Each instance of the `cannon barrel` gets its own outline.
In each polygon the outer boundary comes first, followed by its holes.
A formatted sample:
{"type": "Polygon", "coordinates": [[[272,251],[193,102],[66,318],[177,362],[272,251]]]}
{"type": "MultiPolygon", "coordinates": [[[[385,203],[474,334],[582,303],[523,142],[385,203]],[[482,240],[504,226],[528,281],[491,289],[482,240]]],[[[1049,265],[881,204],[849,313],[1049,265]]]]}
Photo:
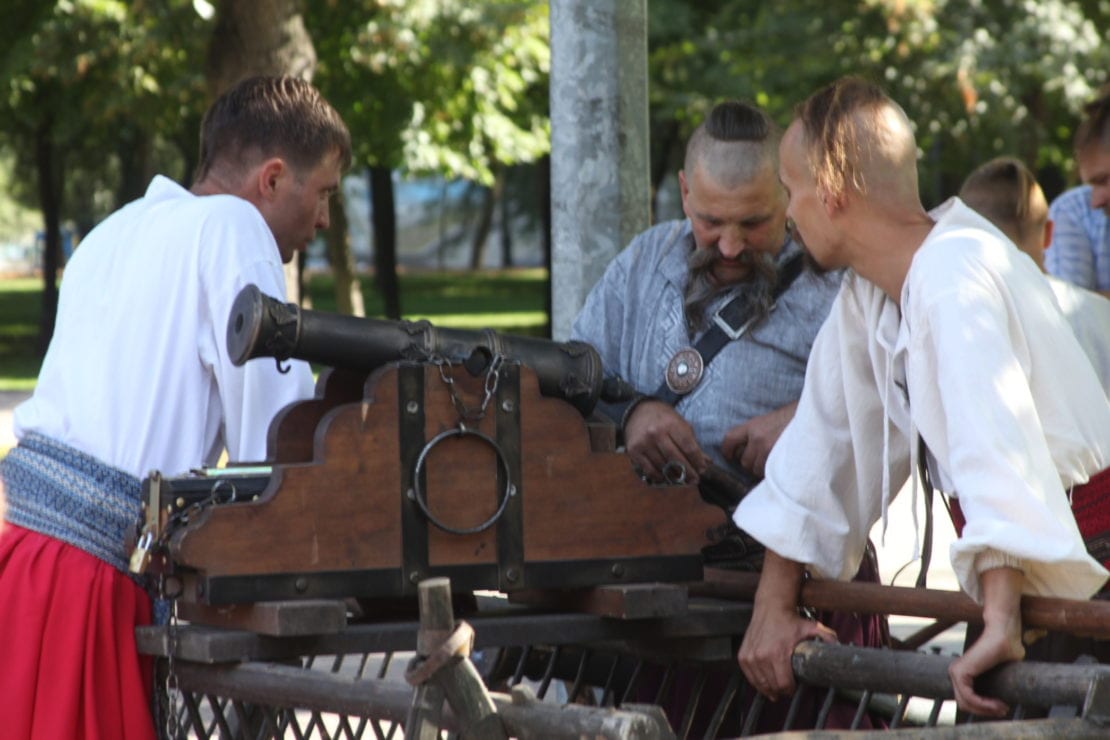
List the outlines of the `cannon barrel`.
{"type": "Polygon", "coordinates": [[[442,328],[425,321],[399,321],[365,318],[303,309],[293,304],[286,304],[262,293],[256,285],[247,285],[236,298],[227,325],[227,347],[232,362],[238,366],[253,358],[270,357],[280,361],[293,358],[325,365],[367,372],[393,361],[425,361],[441,359],[463,363],[481,351],[527,365],[537,375],[541,394],[566,400],[587,416],[598,402],[604,382],[601,360],[593,346],[579,341],[557,342],[547,339],[500,334],[488,329],[468,330],[442,328]]]}

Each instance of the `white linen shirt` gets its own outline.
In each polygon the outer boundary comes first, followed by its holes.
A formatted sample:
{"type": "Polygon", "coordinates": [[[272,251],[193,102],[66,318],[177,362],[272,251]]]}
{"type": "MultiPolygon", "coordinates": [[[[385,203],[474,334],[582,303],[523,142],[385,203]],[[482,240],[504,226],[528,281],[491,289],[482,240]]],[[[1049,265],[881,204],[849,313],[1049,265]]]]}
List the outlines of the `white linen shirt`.
{"type": "Polygon", "coordinates": [[[1055,302],[1046,280],[992,225],[954,197],[931,214],[938,221],[914,257],[902,291],[901,309],[872,283],[850,272],[814,345],[798,411],[769,456],[766,479],[742,501],[735,514],[736,523],[775,552],[809,567],[815,575],[848,580],[856,571],[869,533],[909,474],[919,433],[926,443],[942,489],[958,495],[967,523],[961,538],[951,545],[950,558],[961,587],[974,599],[982,601],[976,557],[1000,554],[1022,560],[1026,593],[1086,599],[1103,585],[1108,572],[1087,554],[1068,504],[1067,490],[1110,465],[1110,402],[1055,302]]]}
{"type": "Polygon", "coordinates": [[[232,365],[226,349],[227,321],[234,298],[245,285],[254,283],[265,293],[284,300],[284,280],[277,243],[263,218],[253,204],[232,195],[195,196],[167,178],[156,175],[144,196],[109,216],[80,243],[63,275],[55,331],[32,397],[14,410],[14,430],[17,438],[31,431],[47,435],[141,478],[156,470],[175,476],[217,461],[226,443],[230,461],[264,461],[267,433],[272,416],[289,402],[313,396],[313,380],[308,364],[291,361],[289,374],[278,374],[274,360],[256,359],[239,368],[232,365]]]}

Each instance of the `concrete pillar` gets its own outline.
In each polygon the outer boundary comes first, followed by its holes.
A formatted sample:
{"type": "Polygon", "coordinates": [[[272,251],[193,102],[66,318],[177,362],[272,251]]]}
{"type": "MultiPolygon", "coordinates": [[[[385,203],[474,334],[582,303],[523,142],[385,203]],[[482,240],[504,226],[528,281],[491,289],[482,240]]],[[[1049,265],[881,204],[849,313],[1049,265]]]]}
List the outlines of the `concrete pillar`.
{"type": "Polygon", "coordinates": [[[574,319],[587,294],[611,260],[630,239],[649,225],[650,192],[647,69],[647,0],[552,0],[550,5],[551,67],[550,75],[552,247],[552,335],[557,340],[566,340],[574,319]]]}

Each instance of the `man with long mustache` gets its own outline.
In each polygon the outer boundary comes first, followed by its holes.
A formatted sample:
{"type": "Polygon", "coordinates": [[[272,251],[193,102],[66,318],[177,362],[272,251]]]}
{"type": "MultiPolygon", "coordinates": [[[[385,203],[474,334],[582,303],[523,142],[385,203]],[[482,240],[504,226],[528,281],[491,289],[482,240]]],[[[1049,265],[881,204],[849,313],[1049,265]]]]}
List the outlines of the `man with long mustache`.
{"type": "Polygon", "coordinates": [[[763,111],[742,102],[730,101],[717,105],[690,138],[679,180],[685,219],[661,223],[643,232],[615,259],[590,294],[573,327],[571,337],[589,342],[599,350],[607,373],[617,374],[643,394],[627,405],[605,409],[621,426],[624,443],[633,464],[650,480],[674,479],[676,471],[693,483],[712,461],[754,480],[761,477],[768,452],[792,415],[801,391],[810,346],[831,305],[840,281],[840,273],[803,272],[773,303],[772,298],[780,266],[802,250],[787,234],[784,194],[777,177],[778,129],[763,111]],[[727,343],[674,405],[651,397],[683,355],[714,323],[714,314],[735,297],[745,306],[740,313],[754,319],[742,336],[727,343]]]}

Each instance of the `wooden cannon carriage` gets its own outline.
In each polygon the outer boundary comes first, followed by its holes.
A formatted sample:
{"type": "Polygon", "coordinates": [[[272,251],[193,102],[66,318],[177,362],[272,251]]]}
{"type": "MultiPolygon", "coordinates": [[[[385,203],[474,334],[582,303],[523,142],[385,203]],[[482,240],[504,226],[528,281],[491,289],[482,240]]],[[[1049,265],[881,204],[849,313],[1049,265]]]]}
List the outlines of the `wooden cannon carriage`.
{"type": "MultiPolygon", "coordinates": [[[[426,323],[378,322],[297,310],[247,289],[237,301],[228,326],[229,350],[239,362],[305,359],[323,365],[315,398],[288,406],[270,425],[267,460],[175,478],[152,475],[144,483],[144,515],[137,527],[133,570],[162,575],[184,621],[139,629],[139,650],[160,657],[172,703],[163,724],[170,737],[386,737],[411,718],[413,691],[386,676],[392,652],[418,649],[414,614],[389,610],[435,576],[447,576],[456,592],[501,591],[510,597],[481,596],[465,618],[473,624],[482,677],[513,696],[493,695],[505,726],[523,737],[672,737],[713,737],[729,728],[746,735],[758,725],[761,707],[742,682],[733,656],[748,619],[756,575],[703,571],[702,548],[721,534],[727,515],[689,484],[653,485],[640,480],[616,445],[613,424],[591,413],[599,399],[624,392],[606,387],[595,352],[586,345],[438,329],[426,323]],[[540,698],[562,684],[568,699],[601,705],[591,712],[538,711],[537,698],[521,684],[531,678],[540,698]],[[636,710],[639,700],[662,706],[677,689],[676,670],[693,679],[677,716],[636,710]],[[370,618],[348,621],[353,600],[370,618]],[[631,727],[654,727],[650,735],[636,735],[631,727]]],[[[780,728],[791,729],[796,707],[819,696],[819,728],[834,697],[851,696],[858,718],[884,700],[893,726],[916,720],[915,737],[938,724],[940,709],[951,697],[943,656],[842,647],[802,645],[795,656],[795,672],[805,689],[797,694],[780,728]],[[923,717],[912,720],[911,697],[928,698],[923,717]]],[[[982,732],[977,736],[1090,736],[1110,722],[1110,667],[1017,664],[998,673],[992,693],[1024,706],[1070,707],[1071,715],[982,732]]],[[[873,586],[808,581],[800,599],[811,607],[931,616],[949,623],[978,618],[978,608],[963,601],[947,613],[917,602],[930,594],[873,586]]],[[[1027,625],[1110,636],[1110,617],[1102,604],[1055,604],[1041,599],[1040,612],[1026,613],[1027,625]]],[[[442,726],[459,728],[457,719],[445,714],[442,726]]]]}
{"type": "Polygon", "coordinates": [[[273,301],[250,285],[238,298],[229,321],[228,346],[237,362],[285,361],[294,357],[332,365],[321,373],[316,398],[285,407],[270,427],[267,461],[176,478],[153,475],[144,482],[144,517],[140,525],[134,568],[170,571],[183,585],[179,600],[212,606],[288,599],[397,597],[415,593],[416,583],[430,576],[448,576],[457,591],[563,589],[617,583],[700,580],[703,549],[727,521],[723,509],[705,502],[692,484],[650,485],[635,474],[626,456],[616,451],[613,424],[587,416],[602,393],[600,362],[589,345],[437,328],[421,323],[376,321],[305,311],[273,301]]]}

